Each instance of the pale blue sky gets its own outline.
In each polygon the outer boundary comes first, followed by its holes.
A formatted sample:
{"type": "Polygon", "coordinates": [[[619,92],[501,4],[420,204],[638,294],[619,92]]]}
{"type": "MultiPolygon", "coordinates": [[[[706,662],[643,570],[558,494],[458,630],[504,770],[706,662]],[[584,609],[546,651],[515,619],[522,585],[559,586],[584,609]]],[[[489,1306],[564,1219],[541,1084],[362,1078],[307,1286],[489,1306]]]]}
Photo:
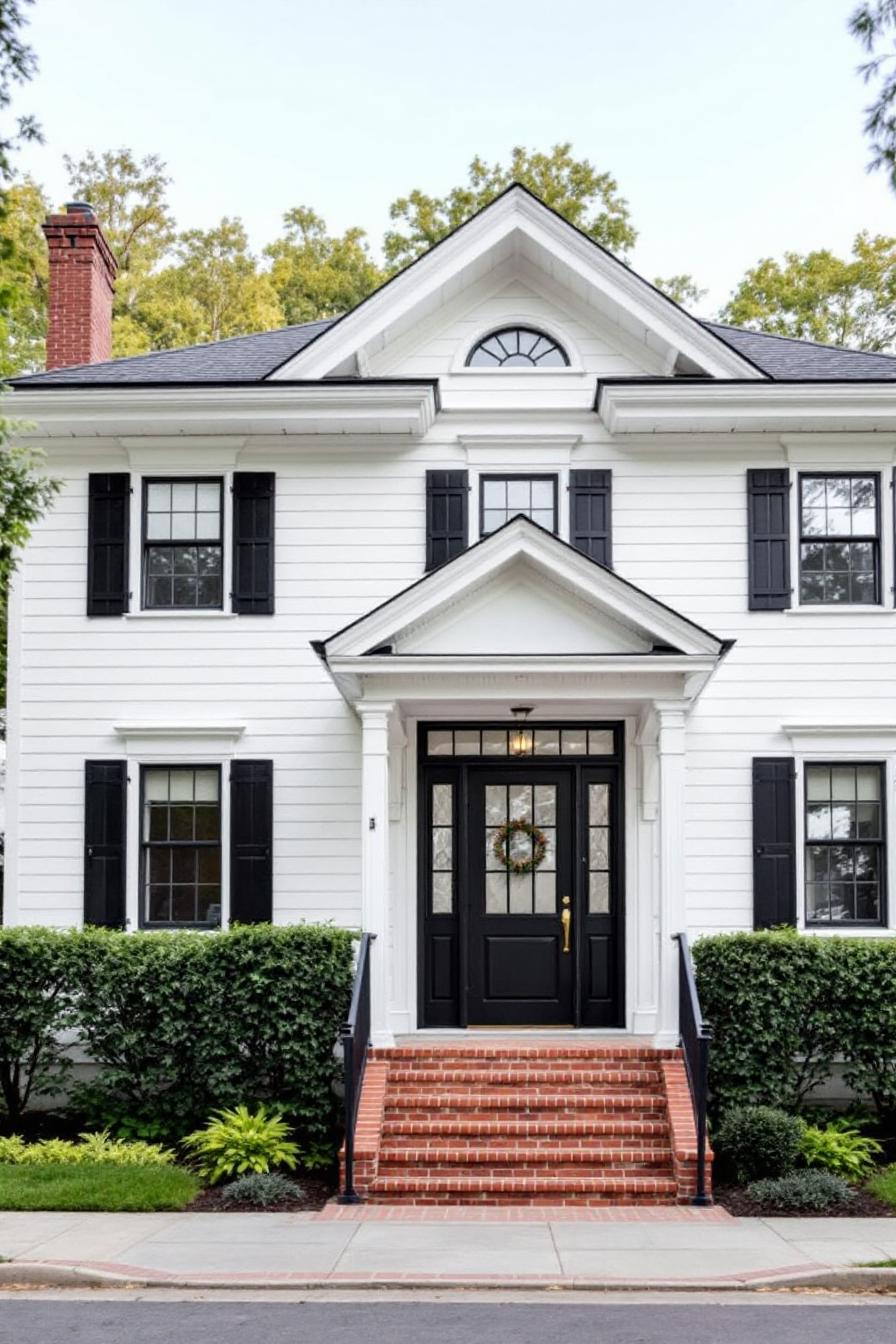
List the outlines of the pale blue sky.
{"type": "Polygon", "coordinates": [[[437,194],[461,180],[474,153],[500,160],[516,142],[541,149],[568,138],[578,153],[616,176],[640,235],[632,261],[647,276],[690,270],[710,292],[705,312],[720,304],[746,267],[763,255],[827,246],[844,252],[859,229],[896,235],[896,201],[881,176],[865,173],[868,154],[860,126],[868,93],[854,71],[861,55],[845,24],[855,0],[508,0],[338,0],[36,0],[30,31],[42,71],[17,102],[42,120],[47,143],[18,157],[59,201],[67,194],[61,154],[126,145],[141,154],[157,151],[170,166],[172,203],[180,226],[209,226],[224,214],[242,216],[256,248],[276,234],[283,210],[309,203],[337,230],[358,222],[378,245],[392,198],[416,186],[437,194]]]}

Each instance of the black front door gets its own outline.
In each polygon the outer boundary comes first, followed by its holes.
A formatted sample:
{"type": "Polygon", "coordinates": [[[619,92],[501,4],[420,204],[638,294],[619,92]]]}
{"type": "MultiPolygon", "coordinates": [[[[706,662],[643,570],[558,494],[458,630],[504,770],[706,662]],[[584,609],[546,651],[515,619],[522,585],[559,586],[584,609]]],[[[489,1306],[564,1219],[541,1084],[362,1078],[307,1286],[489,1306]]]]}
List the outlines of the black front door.
{"type": "Polygon", "coordinates": [[[511,753],[517,739],[505,728],[426,728],[421,743],[420,846],[420,889],[421,1023],[425,1026],[624,1026],[622,733],[619,725],[570,729],[536,729],[527,757],[511,753]],[[554,759],[537,760],[540,751],[554,759]],[[500,752],[502,759],[482,759],[500,752]]]}
{"type": "Polygon", "coordinates": [[[573,891],[574,887],[573,777],[571,771],[541,768],[531,763],[504,769],[471,769],[468,773],[468,824],[466,866],[468,902],[469,984],[467,1015],[468,1024],[535,1025],[574,1023],[573,891]]]}

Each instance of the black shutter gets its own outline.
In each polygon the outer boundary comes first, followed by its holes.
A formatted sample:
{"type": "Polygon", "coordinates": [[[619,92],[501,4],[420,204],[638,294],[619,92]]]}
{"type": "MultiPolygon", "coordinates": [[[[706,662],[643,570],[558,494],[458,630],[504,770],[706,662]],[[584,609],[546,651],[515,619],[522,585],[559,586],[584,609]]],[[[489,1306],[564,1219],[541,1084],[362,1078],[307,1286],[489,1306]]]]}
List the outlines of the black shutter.
{"type": "Polygon", "coordinates": [[[468,547],[468,473],[463,470],[449,471],[426,471],[426,570],[430,571],[460,554],[468,547]]]}
{"type": "Polygon", "coordinates": [[[612,567],[612,536],[611,499],[612,473],[608,470],[571,470],[570,475],[570,541],[574,547],[607,567],[612,567]]]}
{"type": "Polygon", "coordinates": [[[271,922],[272,917],[272,819],[273,761],[234,760],[230,769],[231,899],[230,922],[247,923],[271,922]]]}
{"type": "Polygon", "coordinates": [[[242,614],[274,614],[274,540],[275,518],[275,473],[236,472],[233,478],[233,611],[242,614]]]}
{"type": "Polygon", "coordinates": [[[749,610],[781,610],[791,607],[789,473],[788,469],[749,469],[747,473],[749,601],[749,610]]]}
{"type": "Polygon", "coordinates": [[[112,616],[124,614],[129,606],[128,553],[130,498],[130,479],[127,473],[89,474],[87,616],[112,616]]]}
{"type": "Polygon", "coordinates": [[[85,761],[85,804],[84,923],[122,929],[125,925],[126,817],[127,763],[122,760],[85,761]]]}
{"type": "Polygon", "coordinates": [[[795,772],[793,758],[753,758],[753,845],[754,927],[758,929],[796,923],[795,832],[795,772]]]}

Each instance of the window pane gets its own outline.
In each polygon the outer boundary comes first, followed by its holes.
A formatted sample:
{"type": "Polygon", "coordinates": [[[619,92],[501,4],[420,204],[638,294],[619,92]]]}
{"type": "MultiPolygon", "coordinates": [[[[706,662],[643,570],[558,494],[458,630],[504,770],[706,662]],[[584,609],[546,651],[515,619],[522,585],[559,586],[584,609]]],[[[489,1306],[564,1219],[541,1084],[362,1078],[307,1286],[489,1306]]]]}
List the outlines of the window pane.
{"type": "Polygon", "coordinates": [[[149,769],[144,774],[144,797],[148,801],[168,800],[168,770],[149,769]]]}
{"type": "Polygon", "coordinates": [[[486,480],[482,482],[483,494],[483,502],[486,509],[505,509],[507,500],[507,485],[505,480],[486,480]]]}
{"type": "Polygon", "coordinates": [[[152,483],[147,486],[147,508],[149,512],[169,512],[171,507],[171,486],[167,483],[152,483]]]}
{"type": "Polygon", "coordinates": [[[506,511],[499,511],[486,509],[484,513],[483,522],[483,530],[486,535],[496,530],[504,524],[508,519],[508,515],[506,511]]]}
{"type": "Polygon", "coordinates": [[[197,507],[200,512],[213,512],[217,515],[220,511],[221,487],[219,483],[199,483],[197,487],[197,507]]]}
{"type": "Polygon", "coordinates": [[[533,905],[533,883],[531,874],[510,874],[508,883],[509,889],[509,909],[511,914],[531,914],[533,905]]]}
{"type": "Polygon", "coordinates": [[[556,825],[557,818],[556,813],[556,785],[536,785],[534,789],[534,823],[540,827],[556,825]]]}
{"type": "Polygon", "coordinates": [[[220,535],[220,517],[218,513],[203,512],[196,515],[196,535],[205,540],[217,540],[220,535]]]}
{"type": "Polygon", "coordinates": [[[452,886],[453,880],[451,872],[433,872],[432,877],[432,913],[437,914],[451,914],[453,907],[453,891],[452,886]]]}
{"type": "Polygon", "coordinates": [[[534,509],[545,509],[553,512],[554,502],[554,482],[546,480],[537,480],[532,482],[532,505],[534,509]]]}
{"type": "Polygon", "coordinates": [[[455,735],[455,755],[480,755],[480,735],[479,730],[456,730],[455,735]]]}
{"type": "Polygon", "coordinates": [[[536,755],[560,755],[560,735],[559,730],[551,729],[536,729],[534,735],[534,751],[536,755]]]}
{"type": "Polygon", "coordinates": [[[435,730],[429,730],[427,740],[427,751],[430,756],[442,756],[451,755],[453,751],[453,736],[451,731],[435,730]]]}
{"type": "Polygon", "coordinates": [[[610,912],[609,891],[609,873],[604,872],[591,872],[589,876],[589,914],[606,914],[610,912]]]}
{"type": "Polygon", "coordinates": [[[877,766],[859,766],[856,771],[857,781],[857,797],[862,800],[878,800],[880,795],[881,772],[877,766]]]}
{"type": "Polygon", "coordinates": [[[196,505],[196,485],[192,482],[174,482],[171,486],[171,506],[174,511],[194,513],[196,505]]]}
{"type": "Polygon", "coordinates": [[[590,730],[588,734],[588,754],[593,755],[612,755],[614,751],[614,735],[612,730],[590,730]]]}
{"type": "Polygon", "coordinates": [[[556,914],[556,874],[551,872],[544,872],[539,870],[534,874],[535,898],[534,902],[535,914],[556,914]]]}
{"type": "Polygon", "coordinates": [[[490,872],[486,874],[486,914],[502,914],[507,913],[507,889],[506,872],[490,872]]]}
{"type": "Polygon", "coordinates": [[[609,784],[590,784],[589,789],[589,825],[605,826],[609,825],[609,784]]]}
{"type": "Polygon", "coordinates": [[[148,540],[167,540],[171,538],[171,519],[168,513],[162,514],[148,514],[146,522],[146,535],[148,540]]]}
{"type": "Polygon", "coordinates": [[[502,826],[507,819],[507,785],[487,785],[485,791],[485,811],[487,824],[494,826],[502,826]]]}
{"type": "Polygon", "coordinates": [[[432,790],[433,812],[433,824],[437,826],[451,826],[453,822],[452,805],[452,785],[448,783],[434,784],[432,790]]]}
{"type": "Polygon", "coordinates": [[[563,729],[562,734],[562,755],[577,755],[586,753],[587,739],[586,729],[563,729]]]}
{"type": "Polygon", "coordinates": [[[528,479],[520,479],[518,480],[508,480],[507,485],[507,506],[509,511],[514,512],[522,510],[527,512],[531,505],[531,485],[528,479]]]}
{"type": "Polygon", "coordinates": [[[197,770],[194,777],[195,781],[194,795],[197,801],[218,801],[219,779],[218,772],[214,770],[197,770]]]}
{"type": "Polygon", "coordinates": [[[484,755],[507,755],[507,730],[485,730],[482,735],[482,749],[484,755]]]}
{"type": "Polygon", "coordinates": [[[830,800],[831,776],[829,768],[824,766],[807,766],[806,770],[807,790],[807,797],[811,800],[830,800]]]}
{"type": "Polygon", "coordinates": [[[558,343],[544,333],[525,327],[511,327],[503,329],[484,339],[474,347],[467,359],[467,366],[516,368],[551,367],[564,366],[569,362],[558,343]]]}

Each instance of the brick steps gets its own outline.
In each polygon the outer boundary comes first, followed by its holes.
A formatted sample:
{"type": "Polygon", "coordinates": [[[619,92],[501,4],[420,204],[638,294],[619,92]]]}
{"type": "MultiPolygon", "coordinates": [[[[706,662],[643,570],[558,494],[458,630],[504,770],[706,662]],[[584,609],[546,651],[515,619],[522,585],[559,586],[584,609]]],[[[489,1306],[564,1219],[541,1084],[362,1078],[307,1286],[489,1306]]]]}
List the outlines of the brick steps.
{"type": "Polygon", "coordinates": [[[693,1185],[694,1158],[690,1102],[680,1052],[639,1046],[584,1044],[521,1044],[493,1039],[487,1043],[408,1046],[371,1052],[363,1087],[356,1140],[356,1184],[363,1197],[377,1204],[583,1204],[668,1204],[686,1201],[693,1185]]]}

